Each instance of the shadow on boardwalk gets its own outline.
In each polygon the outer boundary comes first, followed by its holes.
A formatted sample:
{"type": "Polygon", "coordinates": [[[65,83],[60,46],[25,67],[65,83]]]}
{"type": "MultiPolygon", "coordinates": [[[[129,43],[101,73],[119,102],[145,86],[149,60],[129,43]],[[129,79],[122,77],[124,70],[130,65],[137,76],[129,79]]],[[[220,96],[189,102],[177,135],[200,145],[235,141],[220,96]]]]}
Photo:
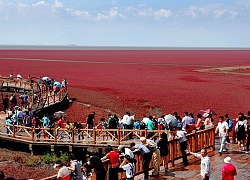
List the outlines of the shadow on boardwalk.
{"type": "MultiPolygon", "coordinates": [[[[245,152],[237,151],[237,145],[235,144],[230,144],[226,145],[229,151],[221,155],[220,156],[218,152],[220,147],[219,140],[216,139],[215,151],[210,151],[208,154],[210,158],[211,162],[211,174],[210,179],[213,180],[219,180],[221,176],[221,169],[224,163],[224,158],[228,156],[232,157],[232,162],[236,167],[238,176],[235,176],[235,179],[240,180],[246,180],[250,179],[249,167],[250,161],[250,154],[245,154],[245,152]]],[[[167,173],[161,171],[159,176],[157,177],[150,177],[149,180],[167,180],[165,179],[172,180],[199,180],[200,178],[200,159],[196,158],[192,155],[190,155],[189,158],[189,164],[188,166],[184,166],[181,164],[182,160],[180,160],[176,161],[176,165],[173,167],[169,168],[169,172],[167,173]]],[[[135,180],[140,180],[143,176],[144,175],[139,175],[135,177],[135,180]]]]}

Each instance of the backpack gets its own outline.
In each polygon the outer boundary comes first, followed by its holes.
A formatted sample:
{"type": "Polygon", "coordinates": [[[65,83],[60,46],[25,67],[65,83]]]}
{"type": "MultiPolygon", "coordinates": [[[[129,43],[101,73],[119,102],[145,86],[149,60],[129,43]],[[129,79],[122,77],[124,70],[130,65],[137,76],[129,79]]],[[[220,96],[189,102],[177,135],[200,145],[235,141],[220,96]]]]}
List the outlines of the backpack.
{"type": "Polygon", "coordinates": [[[233,127],[233,123],[231,119],[228,120],[229,131],[232,131],[233,127]]]}
{"type": "Polygon", "coordinates": [[[142,121],[140,123],[140,129],[145,129],[146,128],[146,124],[142,121]]]}
{"type": "Polygon", "coordinates": [[[117,128],[117,123],[116,119],[112,116],[111,118],[110,116],[109,124],[109,128],[117,128]]]}

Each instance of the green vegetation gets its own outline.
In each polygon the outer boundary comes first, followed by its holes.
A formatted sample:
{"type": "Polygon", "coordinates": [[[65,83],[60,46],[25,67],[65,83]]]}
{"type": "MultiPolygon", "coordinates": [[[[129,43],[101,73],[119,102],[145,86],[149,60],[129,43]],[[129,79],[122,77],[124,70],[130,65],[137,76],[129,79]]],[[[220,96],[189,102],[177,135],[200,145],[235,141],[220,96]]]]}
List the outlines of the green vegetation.
{"type": "Polygon", "coordinates": [[[60,151],[60,155],[58,156],[54,153],[48,153],[43,156],[43,162],[47,164],[51,163],[55,163],[57,159],[60,159],[64,165],[65,164],[68,162],[68,154],[66,153],[62,153],[64,152],[60,151]]]}
{"type": "Polygon", "coordinates": [[[29,166],[36,166],[40,164],[41,164],[42,161],[41,158],[40,158],[37,156],[32,156],[31,158],[26,161],[26,164],[29,166]]]}

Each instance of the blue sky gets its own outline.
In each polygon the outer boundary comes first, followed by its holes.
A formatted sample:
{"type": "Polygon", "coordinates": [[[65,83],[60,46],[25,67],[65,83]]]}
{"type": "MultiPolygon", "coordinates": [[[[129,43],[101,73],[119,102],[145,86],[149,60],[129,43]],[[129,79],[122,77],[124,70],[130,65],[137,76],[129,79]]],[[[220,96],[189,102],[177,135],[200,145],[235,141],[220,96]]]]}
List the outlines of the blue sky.
{"type": "Polygon", "coordinates": [[[1,26],[0,35],[0,44],[5,45],[67,45],[72,44],[80,46],[141,46],[164,47],[250,47],[250,0],[224,0],[220,1],[210,0],[180,0],[176,1],[166,0],[0,0],[0,22],[1,26]]]}

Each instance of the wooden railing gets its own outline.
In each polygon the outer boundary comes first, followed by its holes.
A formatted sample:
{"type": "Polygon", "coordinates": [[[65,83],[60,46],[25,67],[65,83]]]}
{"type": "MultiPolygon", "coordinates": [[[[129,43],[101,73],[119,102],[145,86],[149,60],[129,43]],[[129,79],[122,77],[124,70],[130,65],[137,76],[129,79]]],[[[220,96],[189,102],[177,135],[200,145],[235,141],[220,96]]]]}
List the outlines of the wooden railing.
{"type": "MultiPolygon", "coordinates": [[[[91,129],[78,129],[80,130],[74,129],[71,136],[67,128],[61,128],[60,131],[63,137],[61,140],[58,139],[57,128],[39,128],[22,126],[18,125],[14,125],[8,126],[5,122],[0,122],[0,134],[6,136],[10,136],[17,139],[23,139],[34,142],[39,140],[40,142],[44,141],[61,142],[66,141],[69,143],[83,143],[85,142],[91,144],[95,144],[106,143],[114,145],[121,145],[119,144],[128,145],[131,143],[131,139],[129,142],[129,135],[131,134],[133,140],[139,140],[141,136],[147,137],[148,132],[152,132],[155,134],[149,139],[159,139],[161,132],[166,132],[170,135],[172,133],[164,130],[151,130],[143,129],[145,130],[127,129],[99,129],[95,128],[91,129]],[[84,139],[82,139],[82,134],[84,135],[84,139]]],[[[214,132],[211,129],[198,131],[187,135],[188,142],[191,150],[198,150],[208,145],[214,144],[214,132]]],[[[174,141],[170,141],[170,150],[172,145],[175,147],[178,147],[178,142],[174,141]]]]}
{"type": "MultiPolygon", "coordinates": [[[[197,152],[204,148],[208,149],[209,147],[213,152],[215,149],[215,131],[216,130],[213,128],[208,129],[194,132],[186,136],[188,144],[188,149],[189,149],[193,152],[197,152]]],[[[169,152],[168,156],[169,162],[173,167],[175,165],[175,161],[181,158],[182,156],[180,148],[180,144],[179,141],[175,140],[171,140],[167,143],[169,143],[169,152]]],[[[137,161],[136,166],[136,170],[135,174],[137,175],[143,173],[142,154],[138,152],[136,153],[135,154],[135,158],[137,161]]],[[[109,160],[104,160],[103,163],[106,170],[108,171],[109,167],[109,160]]],[[[119,173],[119,179],[125,179],[127,174],[123,173],[119,173]]],[[[43,180],[51,180],[55,178],[55,176],[51,176],[51,177],[44,178],[43,180]]],[[[153,168],[153,164],[151,160],[150,167],[151,168],[153,168]]],[[[95,178],[95,174],[93,178],[94,180],[95,178]]],[[[137,132],[141,132],[143,131],[139,131],[137,132]]],[[[108,172],[107,175],[108,177],[108,172]]]]}

